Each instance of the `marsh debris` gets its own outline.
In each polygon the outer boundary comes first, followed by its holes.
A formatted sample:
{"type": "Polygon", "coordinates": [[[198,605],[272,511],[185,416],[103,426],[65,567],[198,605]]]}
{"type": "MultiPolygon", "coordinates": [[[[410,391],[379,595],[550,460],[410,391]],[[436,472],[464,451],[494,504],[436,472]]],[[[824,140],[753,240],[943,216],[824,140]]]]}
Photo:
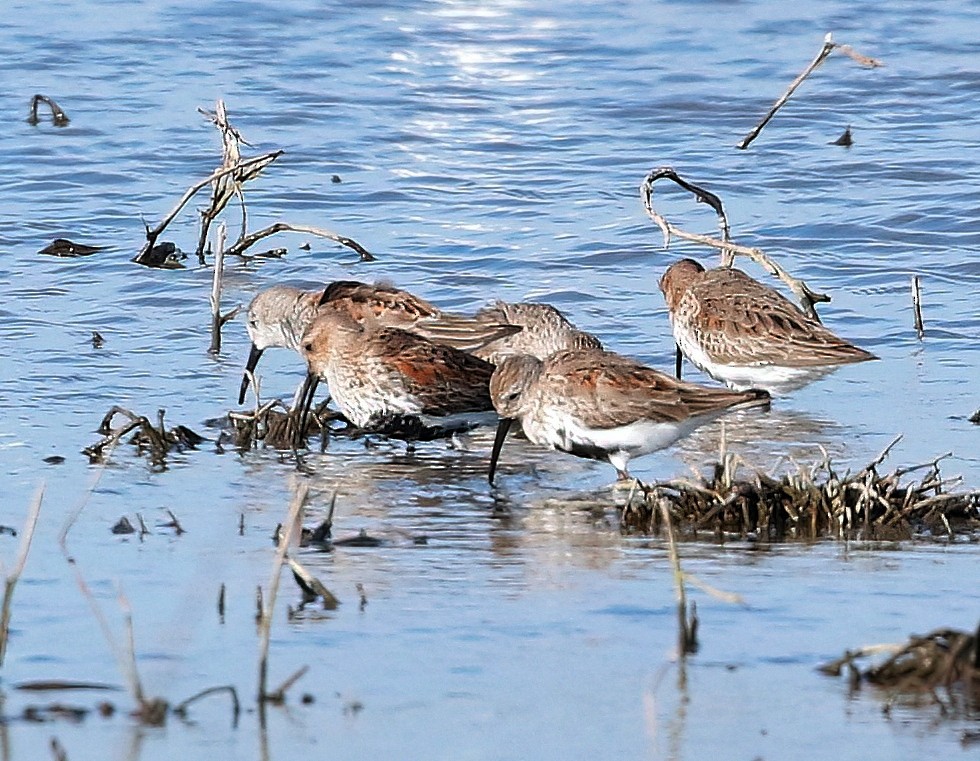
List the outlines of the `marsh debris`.
{"type": "Polygon", "coordinates": [[[658,508],[659,500],[665,500],[676,528],[691,537],[710,531],[720,539],[735,536],[770,541],[832,537],[868,540],[903,540],[912,538],[970,536],[980,535],[980,491],[956,492],[949,489],[960,482],[959,478],[943,479],[939,464],[948,454],[927,463],[882,473],[878,470],[892,447],[900,440],[899,436],[877,457],[857,473],[838,473],[828,456],[816,464],[777,478],[758,471],[748,477],[738,477],[740,461],[733,454],[724,454],[709,477],[695,481],[675,480],[642,487],[643,498],[629,500],[622,513],[622,526],[627,531],[659,532],[663,521],[658,508]],[[925,471],[918,481],[904,480],[911,472],[925,471]]]}
{"type": "Polygon", "coordinates": [[[974,424],[980,425],[980,409],[978,409],[973,415],[969,417],[968,421],[974,424]]]}
{"type": "Polygon", "coordinates": [[[120,406],[113,406],[104,417],[97,431],[105,437],[96,444],[82,450],[94,464],[103,462],[107,451],[112,449],[126,435],[135,431],[130,443],[136,447],[138,454],[148,454],[152,463],[157,466],[164,467],[166,455],[173,451],[181,452],[190,449],[194,449],[203,442],[204,438],[185,426],[178,425],[168,431],[164,424],[165,409],[158,410],[156,427],[144,416],[140,416],[120,406]],[[113,424],[116,416],[125,417],[125,422],[115,428],[113,424]]]}
{"type": "Polygon", "coordinates": [[[39,105],[43,103],[48,106],[51,112],[53,125],[57,127],[64,127],[69,124],[70,119],[61,107],[51,98],[42,94],[35,94],[32,99],[27,122],[33,126],[40,123],[38,112],[39,105]]]}
{"type": "Polygon", "coordinates": [[[297,441],[305,441],[308,437],[323,433],[335,423],[341,423],[344,427],[349,425],[344,417],[338,412],[328,408],[329,399],[318,404],[313,413],[304,420],[299,407],[289,407],[280,400],[276,399],[263,404],[253,411],[230,411],[227,415],[232,427],[234,444],[241,451],[255,448],[260,443],[277,450],[294,450],[297,441]],[[301,422],[304,426],[303,436],[298,436],[297,429],[301,422]]]}
{"type": "Polygon", "coordinates": [[[111,528],[111,533],[118,535],[128,535],[136,533],[137,530],[127,516],[122,516],[111,528]]]}
{"type": "Polygon", "coordinates": [[[866,683],[883,692],[887,699],[886,712],[894,702],[937,705],[944,716],[980,713],[980,628],[973,634],[943,627],[924,636],[913,635],[903,645],[874,645],[847,652],[840,658],[820,666],[819,671],[830,676],[839,676],[846,666],[851,690],[857,690],[866,683]],[[857,661],[884,653],[889,655],[881,662],[861,669],[857,661]]]}
{"type": "Polygon", "coordinates": [[[95,349],[100,349],[104,347],[105,341],[104,337],[97,331],[93,331],[91,339],[92,347],[95,349]]]}
{"type": "Polygon", "coordinates": [[[68,239],[62,238],[57,238],[53,242],[41,249],[38,253],[44,255],[48,255],[68,258],[89,256],[105,249],[104,246],[91,245],[74,242],[68,239]]]}

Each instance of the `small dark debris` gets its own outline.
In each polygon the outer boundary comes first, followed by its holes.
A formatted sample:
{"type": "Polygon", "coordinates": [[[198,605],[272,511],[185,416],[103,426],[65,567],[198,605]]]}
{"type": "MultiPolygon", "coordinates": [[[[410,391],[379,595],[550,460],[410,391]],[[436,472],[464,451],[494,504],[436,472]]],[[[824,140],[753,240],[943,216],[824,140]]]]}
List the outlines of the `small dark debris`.
{"type": "Polygon", "coordinates": [[[44,458],[43,462],[50,465],[54,465],[61,464],[65,462],[65,457],[58,455],[52,455],[44,458]]]}
{"type": "Polygon", "coordinates": [[[103,250],[106,247],[76,243],[70,240],[62,238],[57,238],[52,243],[41,249],[38,253],[44,255],[48,255],[68,258],[89,256],[103,250]]]}
{"type": "Polygon", "coordinates": [[[37,125],[40,121],[38,114],[38,107],[41,102],[48,105],[52,114],[52,123],[58,127],[64,127],[68,125],[70,120],[65,112],[50,98],[41,94],[35,94],[32,99],[28,118],[27,120],[30,125],[37,125]]]}
{"type": "Polygon", "coordinates": [[[969,422],[975,424],[980,425],[980,408],[969,418],[969,422]]]}
{"type": "Polygon", "coordinates": [[[103,701],[97,704],[97,713],[103,718],[111,718],[115,713],[116,710],[115,705],[107,701],[103,701]]]}
{"type": "Polygon", "coordinates": [[[315,702],[315,698],[312,694],[308,693],[303,693],[301,697],[301,703],[304,705],[310,705],[315,702]]]}
{"type": "Polygon", "coordinates": [[[171,520],[160,525],[161,528],[172,528],[178,536],[182,535],[185,531],[182,527],[179,521],[172,511],[168,509],[167,512],[171,520]]]}
{"type": "Polygon", "coordinates": [[[135,528],[126,516],[122,516],[111,528],[111,533],[119,535],[123,535],[137,533],[135,528]]]}
{"type": "Polygon", "coordinates": [[[331,177],[331,182],[335,184],[338,184],[342,182],[342,180],[340,176],[334,173],[331,177]]]}
{"type": "Polygon", "coordinates": [[[188,256],[183,252],[172,242],[161,242],[141,251],[132,261],[151,268],[170,269],[179,269],[185,266],[180,262],[188,256]]]}
{"type": "Polygon", "coordinates": [[[45,706],[26,706],[21,717],[26,721],[41,723],[61,719],[65,719],[76,722],[81,722],[89,714],[89,709],[57,703],[53,703],[45,706]]]}
{"type": "Polygon", "coordinates": [[[100,349],[104,346],[105,340],[103,336],[97,331],[93,331],[91,341],[94,349],[100,349]]]}
{"type": "Polygon", "coordinates": [[[305,242],[299,246],[299,250],[310,251],[311,249],[311,245],[309,242],[305,242]]]}
{"type": "Polygon", "coordinates": [[[205,439],[185,426],[179,425],[168,432],[164,425],[164,410],[158,410],[156,427],[144,416],[139,416],[128,410],[119,406],[113,406],[104,417],[98,429],[99,433],[103,435],[103,440],[82,450],[94,465],[103,461],[106,450],[115,446],[123,436],[135,431],[130,443],[137,447],[139,454],[148,453],[154,466],[162,469],[166,467],[166,455],[175,449],[181,451],[194,448],[205,439]],[[116,416],[124,417],[128,421],[117,427],[113,425],[116,416]]]}
{"type": "Polygon", "coordinates": [[[12,536],[17,536],[17,530],[12,527],[4,525],[0,525],[0,535],[5,534],[9,534],[12,536]]]}
{"type": "Polygon", "coordinates": [[[832,144],[846,147],[850,147],[853,143],[853,141],[850,126],[848,126],[838,139],[833,142],[832,144]]]}
{"type": "Polygon", "coordinates": [[[428,537],[423,535],[420,535],[413,537],[413,544],[417,546],[422,546],[428,544],[428,537]]]}
{"type": "Polygon", "coordinates": [[[276,258],[276,259],[284,257],[287,253],[287,249],[281,246],[280,248],[270,249],[253,255],[249,258],[260,258],[269,259],[276,258]]]}
{"type": "Polygon", "coordinates": [[[353,700],[346,703],[343,709],[343,714],[346,716],[356,716],[365,708],[362,702],[358,700],[353,700]]]}

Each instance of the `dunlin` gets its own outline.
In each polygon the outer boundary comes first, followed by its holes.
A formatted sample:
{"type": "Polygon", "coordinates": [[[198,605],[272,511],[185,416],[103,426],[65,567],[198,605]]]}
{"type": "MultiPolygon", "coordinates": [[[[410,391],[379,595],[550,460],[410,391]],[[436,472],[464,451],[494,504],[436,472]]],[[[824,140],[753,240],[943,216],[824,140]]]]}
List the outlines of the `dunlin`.
{"type": "Polygon", "coordinates": [[[594,336],[578,329],[556,308],[548,304],[532,303],[508,303],[500,301],[479,311],[475,318],[494,324],[511,324],[523,328],[520,332],[500,338],[474,350],[474,354],[496,365],[507,356],[527,354],[542,359],[558,351],[577,349],[603,349],[600,341],[594,336]]]}
{"type": "Polygon", "coordinates": [[[402,329],[383,326],[370,319],[359,323],[345,310],[329,310],[319,313],[302,338],[300,349],[308,364],[308,377],[304,395],[304,418],[317,383],[322,379],[328,383],[331,396],[345,417],[358,428],[408,440],[428,440],[468,430],[496,419],[488,388],[493,366],[477,357],[402,329]]]}
{"type": "Polygon", "coordinates": [[[817,321],[809,317],[782,295],[737,269],[721,268],[706,270],[695,260],[683,259],[671,265],[660,280],[677,346],[694,365],[735,390],[762,388],[772,393],[783,393],[797,389],[843,365],[876,359],[874,355],[840,338],[817,321]]]}
{"type": "Polygon", "coordinates": [[[494,371],[490,384],[491,399],[501,418],[491,457],[489,477],[492,484],[500,451],[512,420],[519,421],[528,440],[584,458],[608,461],[614,466],[620,479],[628,478],[627,466],[631,458],[663,449],[702,424],[733,408],[767,405],[770,394],[760,390],[736,392],[680,381],[617,353],[595,350],[558,352],[543,360],[528,356],[507,357],[494,371]]]}
{"type": "Polygon", "coordinates": [[[326,311],[342,311],[359,323],[369,319],[383,326],[400,327],[428,337],[435,341],[464,350],[471,350],[499,338],[519,331],[520,327],[496,323],[491,320],[445,314],[428,302],[410,293],[382,284],[370,285],[353,281],[335,281],[322,290],[308,291],[283,285],[273,286],[256,295],[249,306],[246,325],[251,342],[251,347],[240,389],[239,404],[243,403],[249,380],[249,373],[253,372],[264,350],[271,347],[282,347],[300,351],[300,340],[315,317],[326,311]]]}

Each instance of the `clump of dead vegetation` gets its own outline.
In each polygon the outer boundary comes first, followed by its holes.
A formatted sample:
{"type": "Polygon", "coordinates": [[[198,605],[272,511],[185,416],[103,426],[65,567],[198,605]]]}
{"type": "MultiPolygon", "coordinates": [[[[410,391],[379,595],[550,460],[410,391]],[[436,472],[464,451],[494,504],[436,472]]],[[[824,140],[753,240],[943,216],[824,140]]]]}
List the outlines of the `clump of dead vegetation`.
{"type": "Polygon", "coordinates": [[[932,536],[980,535],[980,491],[960,492],[950,490],[961,482],[959,478],[943,479],[939,464],[948,454],[919,465],[881,473],[880,467],[899,437],[857,473],[839,473],[825,452],[822,461],[778,478],[759,471],[740,477],[741,459],[730,453],[722,453],[721,463],[716,464],[710,477],[697,482],[679,479],[642,487],[629,499],[622,513],[622,525],[626,531],[659,532],[663,521],[658,505],[665,499],[676,528],[689,537],[712,533],[720,540],[730,537],[752,537],[767,541],[810,540],[825,537],[893,541],[932,536]],[[921,472],[918,481],[906,477],[921,472]]]}
{"type": "Polygon", "coordinates": [[[81,451],[89,457],[91,464],[99,464],[104,462],[108,453],[128,434],[135,432],[130,441],[139,454],[148,456],[152,465],[159,468],[165,468],[167,455],[173,451],[182,451],[195,448],[206,440],[186,426],[178,425],[168,431],[164,424],[165,409],[158,410],[156,426],[145,416],[138,415],[120,406],[114,406],[106,413],[97,431],[104,436],[101,441],[81,451]],[[123,418],[125,422],[114,426],[117,416],[123,418]]]}
{"type": "Polygon", "coordinates": [[[851,690],[856,691],[866,684],[875,687],[884,695],[886,712],[898,701],[920,706],[923,702],[935,704],[943,715],[968,715],[980,712],[980,628],[973,634],[943,627],[923,636],[913,635],[903,645],[873,645],[846,652],[842,657],[820,667],[821,672],[831,676],[840,676],[846,667],[851,690]],[[861,668],[858,662],[887,652],[885,661],[861,668]]]}

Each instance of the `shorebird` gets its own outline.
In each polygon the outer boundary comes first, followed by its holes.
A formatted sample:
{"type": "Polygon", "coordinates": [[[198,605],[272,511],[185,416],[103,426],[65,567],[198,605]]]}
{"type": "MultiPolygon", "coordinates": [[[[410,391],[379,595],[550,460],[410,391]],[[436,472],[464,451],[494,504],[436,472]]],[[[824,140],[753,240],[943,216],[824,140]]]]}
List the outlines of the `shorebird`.
{"type": "Polygon", "coordinates": [[[548,304],[534,303],[510,303],[499,301],[479,311],[475,318],[493,324],[509,324],[522,327],[521,331],[490,342],[474,350],[475,355],[496,365],[507,356],[527,354],[542,359],[558,351],[576,349],[602,349],[601,341],[594,336],[578,329],[556,308],[548,304]]]}
{"type": "Polygon", "coordinates": [[[585,458],[608,461],[614,466],[620,479],[629,479],[627,468],[630,459],[662,449],[726,411],[743,407],[768,405],[769,393],[759,390],[736,392],[679,381],[634,360],[612,352],[596,350],[575,350],[556,353],[544,360],[528,356],[506,357],[492,374],[489,392],[500,418],[491,456],[489,479],[492,485],[500,451],[512,421],[518,420],[529,441],[585,458]]]}
{"type": "Polygon", "coordinates": [[[302,395],[300,432],[305,430],[304,422],[314,392],[320,379],[327,382],[332,397],[347,420],[360,429],[408,440],[429,440],[467,431],[479,425],[492,423],[496,418],[488,387],[493,370],[492,365],[470,354],[402,329],[382,326],[371,319],[359,323],[345,310],[329,310],[318,314],[300,341],[300,350],[308,364],[308,376],[302,395]]]}
{"type": "Polygon", "coordinates": [[[251,347],[240,388],[239,404],[243,404],[250,377],[266,348],[283,347],[300,352],[300,341],[316,315],[329,311],[341,311],[357,322],[372,320],[383,326],[400,327],[428,337],[434,341],[468,351],[505,336],[520,331],[521,327],[497,323],[491,320],[445,314],[428,302],[408,292],[383,284],[370,285],[354,281],[336,281],[319,290],[307,291],[284,285],[273,286],[257,294],[249,305],[246,326],[251,342],[251,347]]]}
{"type": "Polygon", "coordinates": [[[736,268],[707,269],[692,259],[682,259],[668,267],[659,284],[667,305],[674,338],[680,351],[698,368],[735,390],[761,388],[775,394],[793,391],[845,364],[872,360],[878,357],[839,337],[816,320],[809,317],[782,295],[736,268]]]}

